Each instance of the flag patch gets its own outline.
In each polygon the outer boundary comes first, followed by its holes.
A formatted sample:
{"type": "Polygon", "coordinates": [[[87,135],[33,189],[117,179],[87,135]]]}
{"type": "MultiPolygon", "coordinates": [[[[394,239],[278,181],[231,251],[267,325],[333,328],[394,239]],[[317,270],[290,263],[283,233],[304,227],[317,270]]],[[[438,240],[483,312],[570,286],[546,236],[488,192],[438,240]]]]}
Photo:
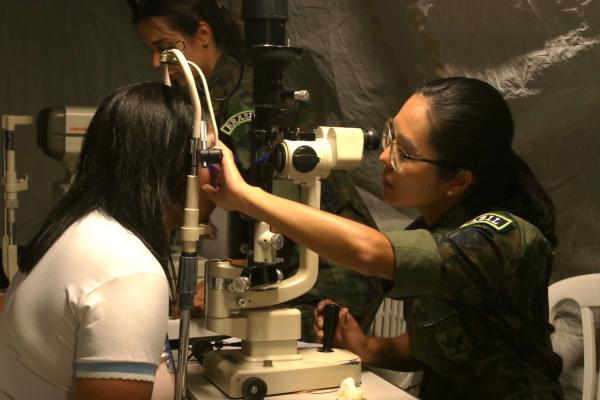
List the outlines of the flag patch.
{"type": "Polygon", "coordinates": [[[466,223],[460,227],[463,227],[475,224],[485,224],[490,226],[499,231],[503,230],[509,226],[514,222],[513,220],[501,215],[494,213],[487,213],[481,215],[466,223]]]}
{"type": "Polygon", "coordinates": [[[251,110],[247,110],[238,113],[232,116],[221,126],[220,131],[228,135],[231,135],[237,127],[241,125],[252,121],[252,119],[254,116],[254,112],[251,110]]]}

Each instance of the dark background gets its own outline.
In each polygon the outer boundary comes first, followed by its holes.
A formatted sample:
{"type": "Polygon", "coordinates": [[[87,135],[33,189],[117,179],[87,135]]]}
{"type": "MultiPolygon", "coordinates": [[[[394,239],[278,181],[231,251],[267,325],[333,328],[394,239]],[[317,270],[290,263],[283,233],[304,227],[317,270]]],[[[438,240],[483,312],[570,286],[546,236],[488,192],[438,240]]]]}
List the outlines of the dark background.
{"type": "MultiPolygon", "coordinates": [[[[292,44],[306,48],[304,58],[289,68],[288,86],[312,91],[312,118],[319,124],[381,128],[384,119],[395,114],[418,83],[440,76],[464,75],[485,79],[502,91],[511,106],[517,127],[514,148],[531,166],[557,206],[559,241],[554,279],[597,271],[600,257],[600,188],[598,176],[600,161],[600,0],[290,0],[289,36],[292,44]]],[[[159,79],[158,73],[150,68],[150,52],[144,48],[129,21],[130,16],[124,0],[0,0],[0,114],[36,114],[44,107],[55,105],[97,106],[101,99],[120,86],[134,82],[159,79]]],[[[61,164],[45,156],[36,144],[35,127],[22,127],[16,132],[17,170],[19,177],[29,175],[30,189],[19,194],[20,206],[17,212],[18,245],[27,243],[53,205],[52,184],[65,178],[61,164]]],[[[408,222],[411,213],[398,213],[376,199],[380,192],[380,168],[375,151],[367,155],[364,166],[352,175],[382,228],[408,222]]],[[[236,15],[241,0],[224,1],[236,15]]]]}

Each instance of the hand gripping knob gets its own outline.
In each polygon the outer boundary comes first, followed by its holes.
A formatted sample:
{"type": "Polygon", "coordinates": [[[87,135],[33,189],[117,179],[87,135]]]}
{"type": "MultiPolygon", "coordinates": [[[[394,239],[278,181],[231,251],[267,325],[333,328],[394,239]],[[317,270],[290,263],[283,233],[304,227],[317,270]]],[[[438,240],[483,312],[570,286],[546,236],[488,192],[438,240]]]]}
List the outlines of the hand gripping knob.
{"type": "Polygon", "coordinates": [[[332,344],[334,335],[336,330],[340,308],[337,304],[328,304],[324,306],[323,320],[324,318],[323,332],[324,330],[323,345],[320,351],[323,352],[332,352],[332,344]]]}

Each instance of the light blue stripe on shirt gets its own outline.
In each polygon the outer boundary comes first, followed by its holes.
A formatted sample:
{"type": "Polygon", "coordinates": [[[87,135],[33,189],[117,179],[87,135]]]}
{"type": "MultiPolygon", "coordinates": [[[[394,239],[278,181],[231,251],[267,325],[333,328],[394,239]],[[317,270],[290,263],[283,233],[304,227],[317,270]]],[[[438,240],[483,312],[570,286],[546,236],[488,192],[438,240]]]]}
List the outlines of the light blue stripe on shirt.
{"type": "Polygon", "coordinates": [[[130,373],[154,376],[158,367],[157,365],[149,363],[137,362],[76,362],[76,371],[83,372],[97,372],[130,373]]]}

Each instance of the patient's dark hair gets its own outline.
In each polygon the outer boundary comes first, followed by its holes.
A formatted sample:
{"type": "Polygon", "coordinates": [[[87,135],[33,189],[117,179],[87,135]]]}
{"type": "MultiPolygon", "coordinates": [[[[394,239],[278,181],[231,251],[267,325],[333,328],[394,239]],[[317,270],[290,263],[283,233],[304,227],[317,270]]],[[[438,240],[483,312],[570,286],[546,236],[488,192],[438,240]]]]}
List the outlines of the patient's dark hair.
{"type": "Polygon", "coordinates": [[[182,208],[185,191],[185,178],[189,171],[189,140],[191,136],[193,111],[185,95],[177,89],[158,83],[142,83],[120,88],[102,102],[92,120],[85,136],[76,176],[71,188],[54,208],[25,250],[24,255],[20,260],[19,267],[22,272],[29,273],[52,245],[56,242],[69,226],[92,211],[98,210],[113,218],[139,238],[165,268],[170,252],[166,221],[166,210],[182,208]]]}
{"type": "Polygon", "coordinates": [[[219,4],[216,0],[126,0],[133,13],[133,24],[138,23],[152,17],[163,17],[170,28],[183,34],[190,36],[196,33],[199,22],[204,21],[211,27],[215,40],[219,48],[238,58],[242,58],[242,38],[240,30],[227,9],[219,4]]]}
{"type": "Polygon", "coordinates": [[[528,165],[512,149],[514,126],[512,116],[508,106],[500,93],[492,86],[480,80],[463,77],[455,77],[435,80],[424,84],[417,88],[416,93],[424,96],[429,104],[428,114],[432,128],[431,143],[441,158],[460,168],[438,167],[442,178],[450,179],[460,169],[468,169],[475,175],[475,182],[466,203],[476,212],[481,213],[501,209],[511,212],[535,225],[553,245],[557,245],[555,230],[555,215],[553,203],[536,178],[528,165]]]}

